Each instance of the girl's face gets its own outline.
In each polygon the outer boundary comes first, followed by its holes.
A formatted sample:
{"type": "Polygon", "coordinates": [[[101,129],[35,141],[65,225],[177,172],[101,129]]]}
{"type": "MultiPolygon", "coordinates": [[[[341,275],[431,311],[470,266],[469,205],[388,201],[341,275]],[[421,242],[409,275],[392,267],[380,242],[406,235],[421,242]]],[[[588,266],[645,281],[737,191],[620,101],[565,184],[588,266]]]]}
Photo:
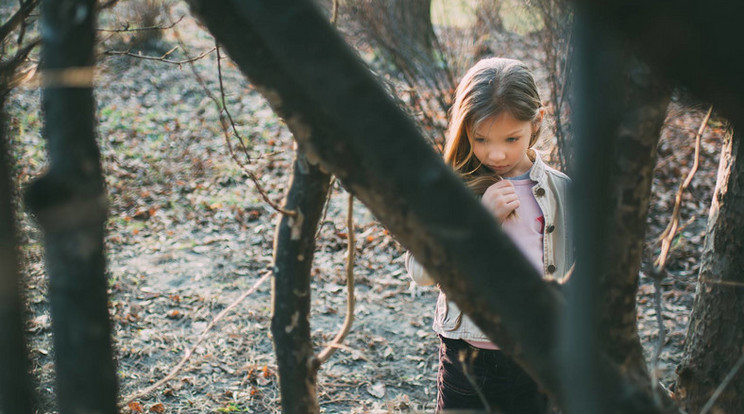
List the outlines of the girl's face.
{"type": "Polygon", "coordinates": [[[502,177],[515,177],[525,173],[531,168],[532,163],[527,154],[531,137],[539,127],[544,110],[541,108],[537,121],[522,121],[515,119],[509,112],[504,112],[486,119],[468,135],[475,156],[488,170],[502,177]]]}

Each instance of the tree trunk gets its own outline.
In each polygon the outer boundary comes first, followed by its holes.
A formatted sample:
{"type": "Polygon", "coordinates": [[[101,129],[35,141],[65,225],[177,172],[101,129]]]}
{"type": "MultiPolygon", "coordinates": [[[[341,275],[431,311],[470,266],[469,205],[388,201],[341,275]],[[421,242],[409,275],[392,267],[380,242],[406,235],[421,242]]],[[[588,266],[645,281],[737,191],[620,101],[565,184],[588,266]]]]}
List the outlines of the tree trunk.
{"type": "MultiPolygon", "coordinates": [[[[548,286],[454,173],[448,168],[376,82],[368,70],[308,0],[279,0],[263,2],[189,0],[192,10],[224,46],[233,59],[285,120],[300,144],[306,147],[308,161],[336,175],[423,264],[451,299],[495,342],[511,345],[504,349],[519,358],[541,384],[563,404],[567,400],[559,373],[561,357],[557,350],[558,323],[565,309],[559,293],[548,286]],[[501,324],[513,341],[504,341],[501,324]]],[[[608,413],[665,412],[664,408],[655,405],[648,389],[629,380],[610,360],[600,358],[599,370],[607,382],[612,409],[608,413]]]]}
{"type": "Polygon", "coordinates": [[[278,365],[282,407],[284,414],[319,413],[316,386],[318,364],[310,337],[311,273],[317,228],[328,193],[330,176],[308,162],[303,150],[298,149],[294,165],[292,181],[286,197],[285,208],[295,212],[295,216],[282,216],[277,228],[274,250],[273,311],[271,327],[278,365]]]}
{"type": "MultiPolygon", "coordinates": [[[[677,370],[678,375],[676,392],[686,412],[699,413],[715,390],[738,362],[739,368],[744,350],[744,249],[744,142],[736,129],[733,138],[730,134],[724,143],[719,166],[717,183],[711,205],[697,288],[684,348],[684,358],[677,370]]],[[[741,369],[723,391],[710,412],[731,413],[744,412],[744,373],[741,369]]]]}
{"type": "Polygon", "coordinates": [[[681,83],[692,92],[703,99],[715,103],[716,109],[737,125],[744,125],[744,78],[741,73],[744,42],[740,41],[741,16],[744,16],[744,1],[710,0],[702,8],[700,2],[695,0],[663,1],[627,0],[573,0],[576,4],[601,26],[611,28],[635,47],[641,57],[661,76],[681,83]]]}
{"type": "Polygon", "coordinates": [[[95,110],[92,88],[94,54],[96,1],[92,0],[44,0],[41,9],[43,91],[42,100],[45,122],[44,134],[49,150],[49,171],[31,184],[26,193],[26,204],[36,217],[43,231],[55,352],[57,383],[57,397],[60,413],[116,413],[117,380],[112,353],[110,322],[107,307],[107,283],[105,275],[104,232],[106,217],[106,203],[99,154],[95,137],[95,110]]]}
{"type": "Polygon", "coordinates": [[[568,409],[573,413],[609,412],[615,403],[600,367],[602,357],[596,349],[604,351],[607,358],[642,387],[651,389],[637,328],[636,296],[656,148],[669,99],[669,90],[655,80],[647,67],[628,53],[622,40],[582,13],[577,13],[577,33],[576,104],[575,119],[577,148],[573,206],[576,213],[576,265],[568,291],[569,295],[566,340],[565,384],[574,389],[568,409]]]}
{"type": "Polygon", "coordinates": [[[4,105],[4,96],[0,94],[0,412],[10,413],[31,414],[34,409],[35,398],[29,375],[29,360],[24,336],[23,307],[19,271],[18,248],[16,234],[16,221],[14,211],[14,193],[8,157],[8,149],[6,143],[6,131],[4,105]]]}

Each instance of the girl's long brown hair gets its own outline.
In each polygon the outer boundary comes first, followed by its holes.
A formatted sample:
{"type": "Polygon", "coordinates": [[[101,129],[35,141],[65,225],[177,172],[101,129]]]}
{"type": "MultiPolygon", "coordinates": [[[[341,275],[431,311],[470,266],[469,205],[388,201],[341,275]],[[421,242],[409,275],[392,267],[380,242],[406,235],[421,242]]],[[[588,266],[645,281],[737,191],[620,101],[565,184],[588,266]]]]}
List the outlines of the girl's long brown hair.
{"type": "MultiPolygon", "coordinates": [[[[480,168],[481,164],[474,155],[469,136],[483,121],[506,111],[516,119],[522,121],[538,122],[541,100],[532,74],[521,61],[502,58],[487,58],[476,63],[465,75],[457,86],[454,103],[450,110],[450,118],[444,154],[444,161],[460,174],[476,195],[482,196],[486,189],[501,178],[480,168]]],[[[541,126],[531,137],[529,147],[533,146],[539,137],[541,126]]]]}

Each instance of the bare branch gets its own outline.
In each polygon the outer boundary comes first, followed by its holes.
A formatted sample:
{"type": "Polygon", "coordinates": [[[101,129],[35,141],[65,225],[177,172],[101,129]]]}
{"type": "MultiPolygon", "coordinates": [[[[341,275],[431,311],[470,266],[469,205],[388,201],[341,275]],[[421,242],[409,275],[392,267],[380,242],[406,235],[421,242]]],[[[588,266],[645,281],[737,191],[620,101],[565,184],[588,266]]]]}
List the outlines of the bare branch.
{"type": "Polygon", "coordinates": [[[129,51],[113,51],[111,50],[103,52],[104,55],[123,56],[127,56],[140,59],[158,61],[170,64],[179,65],[190,64],[195,62],[204,58],[216,50],[216,46],[195,57],[182,60],[175,60],[167,59],[167,56],[173,53],[176,49],[172,49],[159,57],[155,56],[149,56],[136,53],[129,51]]]}
{"type": "MultiPolygon", "coordinates": [[[[22,25],[39,3],[39,0],[30,0],[22,3],[18,11],[11,16],[6,23],[0,26],[0,42],[3,42],[8,35],[19,26],[22,25]]],[[[22,42],[22,37],[19,37],[19,43],[22,42]]]]}
{"type": "Polygon", "coordinates": [[[672,242],[677,233],[679,221],[680,208],[683,194],[689,185],[698,169],[699,161],[701,138],[710,118],[712,112],[713,106],[711,105],[699,128],[695,138],[695,152],[693,165],[686,178],[679,188],[675,198],[675,203],[672,214],[672,217],[668,226],[659,238],[661,241],[661,251],[655,263],[657,273],[661,271],[665,266],[672,242]]]}
{"type": "MultiPolygon", "coordinates": [[[[233,119],[227,107],[224,88],[221,66],[221,59],[218,45],[216,47],[217,53],[218,75],[221,97],[221,103],[215,99],[211,93],[209,95],[217,105],[220,113],[220,122],[228,149],[232,158],[248,176],[255,186],[260,195],[265,202],[275,210],[285,215],[294,217],[298,212],[286,210],[271,200],[258,179],[255,173],[239,160],[232,147],[226,119],[229,119],[233,132],[238,140],[244,152],[248,155],[248,151],[245,146],[242,138],[239,134],[233,119]]],[[[205,83],[201,79],[200,84],[207,91],[205,83]]],[[[196,75],[195,69],[192,64],[192,69],[196,75]]]]}
{"type": "Polygon", "coordinates": [[[166,30],[174,28],[177,24],[181,22],[186,15],[181,15],[178,19],[167,26],[160,25],[154,26],[145,27],[137,28],[130,28],[128,23],[126,23],[124,28],[120,29],[97,29],[98,32],[113,33],[133,32],[146,31],[155,31],[166,30]]]}
{"type": "MultiPolygon", "coordinates": [[[[28,73],[16,74],[16,71],[21,64],[28,58],[28,56],[41,42],[40,38],[34,39],[25,46],[16,52],[15,56],[10,60],[6,62],[0,62],[0,85],[8,90],[12,89],[29,79],[28,73]]],[[[33,75],[35,68],[30,73],[33,75]]]]}
{"type": "Polygon", "coordinates": [[[324,350],[320,352],[317,358],[321,364],[327,361],[341,344],[350,331],[354,318],[355,299],[354,290],[354,271],[355,243],[353,221],[353,195],[349,194],[348,198],[347,217],[347,260],[346,265],[347,275],[347,306],[344,324],[331,343],[324,350]]]}
{"type": "MultiPolygon", "coordinates": [[[[245,153],[248,154],[248,150],[244,146],[242,137],[238,133],[236,126],[226,104],[221,64],[221,57],[219,47],[215,40],[215,47],[211,49],[217,52],[217,58],[218,76],[221,96],[220,100],[210,91],[201,75],[193,64],[196,60],[192,60],[188,62],[191,70],[197,81],[207,95],[216,104],[220,117],[220,125],[223,131],[228,149],[230,154],[233,159],[254,184],[262,199],[272,208],[282,214],[293,217],[296,216],[296,212],[285,209],[270,199],[255,173],[239,160],[235,152],[231,143],[230,134],[227,124],[227,118],[232,126],[233,131],[245,153]]],[[[174,28],[174,34],[182,49],[186,53],[186,48],[178,30],[174,28]]]]}

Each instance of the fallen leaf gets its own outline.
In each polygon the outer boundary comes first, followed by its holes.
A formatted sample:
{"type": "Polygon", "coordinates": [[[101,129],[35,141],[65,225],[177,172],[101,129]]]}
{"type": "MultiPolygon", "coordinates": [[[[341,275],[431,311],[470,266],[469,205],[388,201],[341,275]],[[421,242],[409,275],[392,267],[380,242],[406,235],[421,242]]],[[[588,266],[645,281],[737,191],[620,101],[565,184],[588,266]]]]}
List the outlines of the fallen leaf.
{"type": "Polygon", "coordinates": [[[150,407],[149,411],[151,412],[158,413],[163,413],[165,412],[165,408],[163,404],[162,403],[158,403],[150,407]]]}
{"type": "Polygon", "coordinates": [[[133,401],[128,403],[128,407],[132,413],[141,413],[144,409],[144,408],[139,402],[133,401]]]}
{"type": "Polygon", "coordinates": [[[374,384],[369,384],[367,387],[367,392],[373,396],[377,398],[382,398],[385,396],[386,388],[384,384],[382,383],[376,383],[374,384]]]}

